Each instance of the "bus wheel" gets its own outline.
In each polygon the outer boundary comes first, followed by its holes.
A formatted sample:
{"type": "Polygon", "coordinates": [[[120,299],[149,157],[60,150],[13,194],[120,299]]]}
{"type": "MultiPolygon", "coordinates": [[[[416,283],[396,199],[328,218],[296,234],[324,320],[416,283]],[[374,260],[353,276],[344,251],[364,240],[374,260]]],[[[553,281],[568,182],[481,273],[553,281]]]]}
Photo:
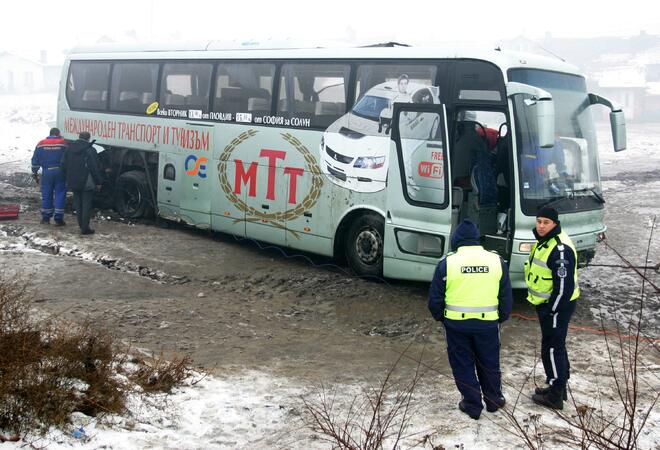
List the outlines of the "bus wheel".
{"type": "Polygon", "coordinates": [[[128,171],[121,174],[117,180],[115,188],[115,207],[118,213],[123,217],[129,219],[136,219],[150,216],[153,211],[151,197],[145,172],[139,171],[128,171]]]}
{"type": "Polygon", "coordinates": [[[378,215],[373,213],[368,213],[357,218],[350,226],[346,240],[345,253],[350,266],[359,276],[374,276],[378,277],[382,275],[384,223],[382,218],[378,215]]]}

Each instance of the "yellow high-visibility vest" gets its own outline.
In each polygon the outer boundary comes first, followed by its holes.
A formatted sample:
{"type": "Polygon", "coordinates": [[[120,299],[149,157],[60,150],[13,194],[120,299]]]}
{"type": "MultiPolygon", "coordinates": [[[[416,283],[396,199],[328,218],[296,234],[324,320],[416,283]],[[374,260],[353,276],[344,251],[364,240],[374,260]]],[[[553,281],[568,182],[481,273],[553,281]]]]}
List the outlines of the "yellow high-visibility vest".
{"type": "Polygon", "coordinates": [[[576,300],[580,294],[578,283],[577,264],[577,253],[574,245],[570,238],[566,233],[562,231],[557,236],[550,239],[547,243],[538,248],[538,241],[534,244],[531,250],[529,259],[525,263],[524,271],[528,292],[527,300],[534,305],[538,305],[547,302],[551,295],[553,288],[552,270],[547,266],[548,258],[555,247],[558,247],[560,254],[560,263],[564,256],[562,252],[573,251],[575,263],[573,274],[565,274],[565,275],[574,277],[574,284],[575,288],[570,300],[576,300]]]}
{"type": "Polygon", "coordinates": [[[490,321],[499,319],[498,308],[498,300],[499,286],[502,275],[502,268],[500,258],[496,253],[484,250],[482,246],[460,246],[456,252],[448,254],[446,260],[447,270],[444,317],[453,320],[477,319],[490,321]]]}

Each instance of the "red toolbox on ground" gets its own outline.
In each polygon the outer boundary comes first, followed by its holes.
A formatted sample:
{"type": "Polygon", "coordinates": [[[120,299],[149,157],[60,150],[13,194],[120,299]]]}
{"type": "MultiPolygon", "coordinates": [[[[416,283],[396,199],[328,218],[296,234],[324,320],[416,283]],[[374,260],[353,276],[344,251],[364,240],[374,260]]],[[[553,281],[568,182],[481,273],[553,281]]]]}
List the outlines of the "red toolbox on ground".
{"type": "Polygon", "coordinates": [[[0,204],[0,220],[8,220],[17,219],[19,212],[20,208],[19,204],[0,204]]]}

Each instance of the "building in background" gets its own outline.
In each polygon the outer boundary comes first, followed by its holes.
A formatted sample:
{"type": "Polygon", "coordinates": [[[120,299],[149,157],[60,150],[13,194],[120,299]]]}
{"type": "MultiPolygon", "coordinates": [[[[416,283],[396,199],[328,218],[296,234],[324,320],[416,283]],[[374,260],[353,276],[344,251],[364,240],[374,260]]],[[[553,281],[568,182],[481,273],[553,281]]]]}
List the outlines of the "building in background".
{"type": "Polygon", "coordinates": [[[47,55],[45,51],[41,51],[41,61],[36,61],[6,52],[0,52],[0,94],[25,94],[43,92],[53,92],[57,91],[58,86],[61,75],[61,64],[49,64],[47,60],[47,55]]]}
{"type": "MultiPolygon", "coordinates": [[[[544,39],[534,40],[520,37],[501,43],[504,48],[535,53],[550,57],[556,57],[577,65],[586,74],[589,90],[599,93],[619,103],[623,107],[627,120],[637,122],[660,121],[660,37],[642,32],[638,35],[629,37],[558,38],[547,35],[544,39]]],[[[608,120],[608,112],[604,108],[601,112],[594,111],[597,120],[608,120]]]]}

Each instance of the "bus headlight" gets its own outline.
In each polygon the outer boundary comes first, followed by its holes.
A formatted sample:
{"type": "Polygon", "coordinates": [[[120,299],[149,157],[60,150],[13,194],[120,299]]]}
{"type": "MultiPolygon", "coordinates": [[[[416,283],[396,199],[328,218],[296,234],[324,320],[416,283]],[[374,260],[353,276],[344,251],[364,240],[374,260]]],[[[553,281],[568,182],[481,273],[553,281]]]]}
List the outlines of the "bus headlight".
{"type": "Polygon", "coordinates": [[[532,247],[534,244],[534,242],[524,242],[519,245],[519,252],[524,253],[528,253],[531,251],[532,247]]]}

